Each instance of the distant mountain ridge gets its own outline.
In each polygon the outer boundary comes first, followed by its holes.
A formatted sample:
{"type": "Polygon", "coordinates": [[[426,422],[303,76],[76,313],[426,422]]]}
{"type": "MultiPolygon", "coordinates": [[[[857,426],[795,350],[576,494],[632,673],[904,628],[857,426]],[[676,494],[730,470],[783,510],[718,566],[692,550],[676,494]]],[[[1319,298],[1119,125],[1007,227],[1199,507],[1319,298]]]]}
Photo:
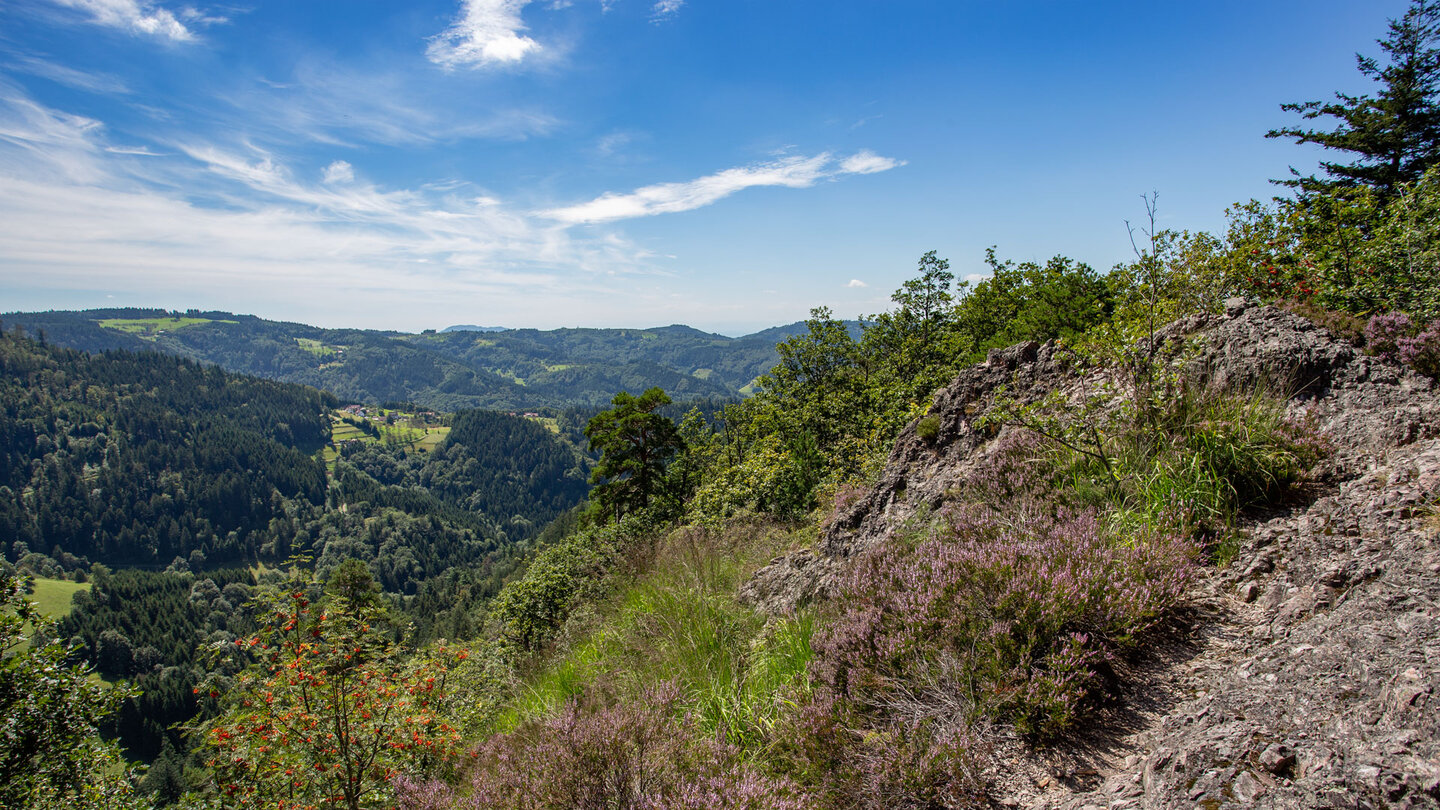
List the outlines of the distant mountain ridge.
{"type": "Polygon", "coordinates": [[[441,333],[460,332],[466,331],[481,332],[500,332],[507,331],[507,327],[497,326],[482,326],[466,324],[462,325],[453,325],[440,330],[441,333]]]}
{"type": "Polygon", "coordinates": [[[678,325],[641,329],[568,328],[549,330],[457,326],[419,334],[363,329],[329,329],[218,311],[125,308],[0,314],[4,327],[18,326],[57,345],[93,352],[117,349],[158,351],[220,366],[227,370],[318,387],[344,399],[365,402],[407,401],[442,410],[486,408],[503,410],[606,405],[618,390],[637,392],[655,385],[664,388],[676,401],[737,399],[750,394],[752,382],[777,362],[776,343],[807,330],[803,321],[736,338],[678,325]]]}

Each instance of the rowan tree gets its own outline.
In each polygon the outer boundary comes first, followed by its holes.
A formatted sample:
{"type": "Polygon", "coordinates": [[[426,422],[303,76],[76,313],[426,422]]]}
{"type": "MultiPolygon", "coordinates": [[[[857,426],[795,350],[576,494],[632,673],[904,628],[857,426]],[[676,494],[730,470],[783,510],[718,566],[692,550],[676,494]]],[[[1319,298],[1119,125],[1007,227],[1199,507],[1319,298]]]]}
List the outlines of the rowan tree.
{"type": "Polygon", "coordinates": [[[225,712],[202,728],[217,793],[225,806],[284,808],[342,807],[351,810],[393,805],[391,782],[397,775],[422,773],[442,760],[460,739],[457,731],[444,719],[449,674],[467,653],[439,644],[409,655],[393,639],[378,607],[340,595],[316,604],[314,583],[296,574],[286,586],[261,598],[259,632],[235,641],[232,657],[253,657],[254,663],[237,676],[225,712]]]}

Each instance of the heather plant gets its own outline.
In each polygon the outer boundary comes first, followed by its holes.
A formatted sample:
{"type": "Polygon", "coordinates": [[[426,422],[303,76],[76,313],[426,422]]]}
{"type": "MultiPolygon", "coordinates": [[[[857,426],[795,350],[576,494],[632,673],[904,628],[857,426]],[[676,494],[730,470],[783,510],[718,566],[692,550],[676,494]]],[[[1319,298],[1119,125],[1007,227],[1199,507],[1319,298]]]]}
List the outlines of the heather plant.
{"type": "Polygon", "coordinates": [[[804,792],[788,779],[768,775],[743,760],[734,747],[698,731],[690,718],[680,713],[680,691],[671,685],[645,691],[636,702],[591,707],[579,700],[570,702],[558,716],[491,737],[474,751],[471,771],[458,789],[436,782],[403,781],[397,785],[401,807],[417,810],[504,808],[508,810],[672,810],[712,808],[799,810],[810,805],[804,792]]]}
{"type": "Polygon", "coordinates": [[[1048,737],[1074,727],[1109,663],[1175,606],[1193,573],[1194,547],[1179,535],[1158,530],[1124,538],[1111,536],[1096,511],[1046,510],[1041,506],[1002,513],[990,505],[956,504],[941,515],[945,530],[915,544],[889,543],[860,558],[840,590],[845,612],[816,637],[818,681],[861,711],[891,713],[902,710],[921,720],[930,712],[963,710],[965,720],[1006,720],[1027,733],[1048,737]],[[914,696],[917,683],[926,692],[950,696],[936,702],[914,696]]]}
{"type": "Polygon", "coordinates": [[[1440,319],[1431,322],[1429,326],[1414,336],[1399,339],[1397,348],[1400,360],[1420,373],[1435,379],[1440,379],[1440,319]]]}
{"type": "Polygon", "coordinates": [[[1413,333],[1415,325],[1409,316],[1402,312],[1386,312],[1371,317],[1365,327],[1364,333],[1366,345],[1370,352],[1380,357],[1393,360],[1398,359],[1400,341],[1408,337],[1413,333]]]}
{"type": "Polygon", "coordinates": [[[1287,310],[1306,319],[1330,332],[1334,335],[1356,346],[1364,345],[1366,341],[1364,332],[1367,322],[1348,312],[1326,308],[1312,298],[1307,299],[1296,299],[1284,302],[1283,307],[1287,310]]]}
{"type": "Polygon", "coordinates": [[[1423,329],[1404,312],[1391,312],[1374,315],[1365,326],[1366,345],[1369,351],[1382,358],[1398,361],[1429,377],[1440,378],[1440,319],[1433,321],[1423,329]]]}
{"type": "Polygon", "coordinates": [[[987,750],[983,737],[970,724],[943,717],[860,717],[826,691],[788,716],[782,736],[784,743],[771,753],[770,761],[776,769],[792,775],[816,794],[819,806],[864,810],[890,810],[894,808],[985,807],[984,754],[987,750]]]}

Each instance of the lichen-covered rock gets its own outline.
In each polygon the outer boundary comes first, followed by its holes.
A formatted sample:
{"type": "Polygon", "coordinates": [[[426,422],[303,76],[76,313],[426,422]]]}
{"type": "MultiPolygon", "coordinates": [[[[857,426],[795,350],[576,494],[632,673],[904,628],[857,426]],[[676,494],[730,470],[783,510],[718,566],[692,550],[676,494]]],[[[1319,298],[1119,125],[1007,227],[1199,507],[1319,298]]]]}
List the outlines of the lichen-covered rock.
{"type": "MultiPolygon", "coordinates": [[[[1328,436],[1336,451],[1318,472],[1323,488],[1310,503],[1265,516],[1248,527],[1237,559],[1203,579],[1190,596],[1196,609],[1182,653],[1137,665],[1118,707],[1103,716],[1112,726],[1086,732],[1074,745],[1035,751],[1016,738],[998,739],[991,795],[1001,805],[1054,808],[1440,808],[1440,494],[1440,398],[1433,383],[1395,364],[1379,360],[1289,312],[1231,301],[1223,315],[1198,316],[1173,323],[1160,334],[1166,338],[1201,337],[1192,372],[1215,384],[1244,390],[1261,384],[1284,394],[1328,436]]],[[[778,559],[745,586],[747,597],[768,611],[783,612],[825,595],[844,560],[942,504],[950,488],[982,457],[994,435],[977,421],[999,393],[1024,403],[1057,392],[1070,398],[1084,392],[1064,352],[1051,345],[1022,344],[993,354],[937,394],[931,411],[942,423],[934,442],[920,440],[912,425],[902,433],[875,488],[831,521],[817,549],[778,559]]]]}

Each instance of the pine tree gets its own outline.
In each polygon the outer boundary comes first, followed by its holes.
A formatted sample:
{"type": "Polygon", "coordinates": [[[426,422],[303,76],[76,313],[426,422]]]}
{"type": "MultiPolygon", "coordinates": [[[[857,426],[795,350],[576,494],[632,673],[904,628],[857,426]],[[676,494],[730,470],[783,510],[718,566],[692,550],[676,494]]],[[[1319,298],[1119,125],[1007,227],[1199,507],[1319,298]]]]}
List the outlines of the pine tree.
{"type": "Polygon", "coordinates": [[[590,496],[601,515],[619,516],[647,507],[655,496],[660,495],[664,482],[664,470],[670,459],[680,450],[682,443],[673,420],[654,412],[672,401],[659,387],[651,387],[638,398],[622,391],[611,400],[614,407],[593,417],[585,429],[591,450],[601,452],[600,461],[592,471],[591,482],[598,484],[590,496]]]}
{"type": "Polygon", "coordinates": [[[1336,101],[1283,104],[1283,111],[1300,113],[1305,120],[1336,119],[1336,128],[1328,131],[1288,127],[1267,132],[1267,137],[1291,137],[1298,143],[1311,143],[1354,155],[1352,163],[1321,161],[1321,166],[1329,178],[1303,177],[1293,170],[1294,178],[1276,182],[1300,189],[1302,193],[1321,192],[1339,187],[1368,186],[1387,197],[1398,184],[1415,181],[1440,160],[1440,109],[1436,97],[1440,72],[1440,5],[1436,0],[1415,0],[1402,19],[1390,21],[1388,37],[1377,42],[1390,58],[1383,67],[1376,59],[1357,54],[1359,72],[1381,85],[1377,95],[1354,96],[1336,92],[1336,101]]]}

